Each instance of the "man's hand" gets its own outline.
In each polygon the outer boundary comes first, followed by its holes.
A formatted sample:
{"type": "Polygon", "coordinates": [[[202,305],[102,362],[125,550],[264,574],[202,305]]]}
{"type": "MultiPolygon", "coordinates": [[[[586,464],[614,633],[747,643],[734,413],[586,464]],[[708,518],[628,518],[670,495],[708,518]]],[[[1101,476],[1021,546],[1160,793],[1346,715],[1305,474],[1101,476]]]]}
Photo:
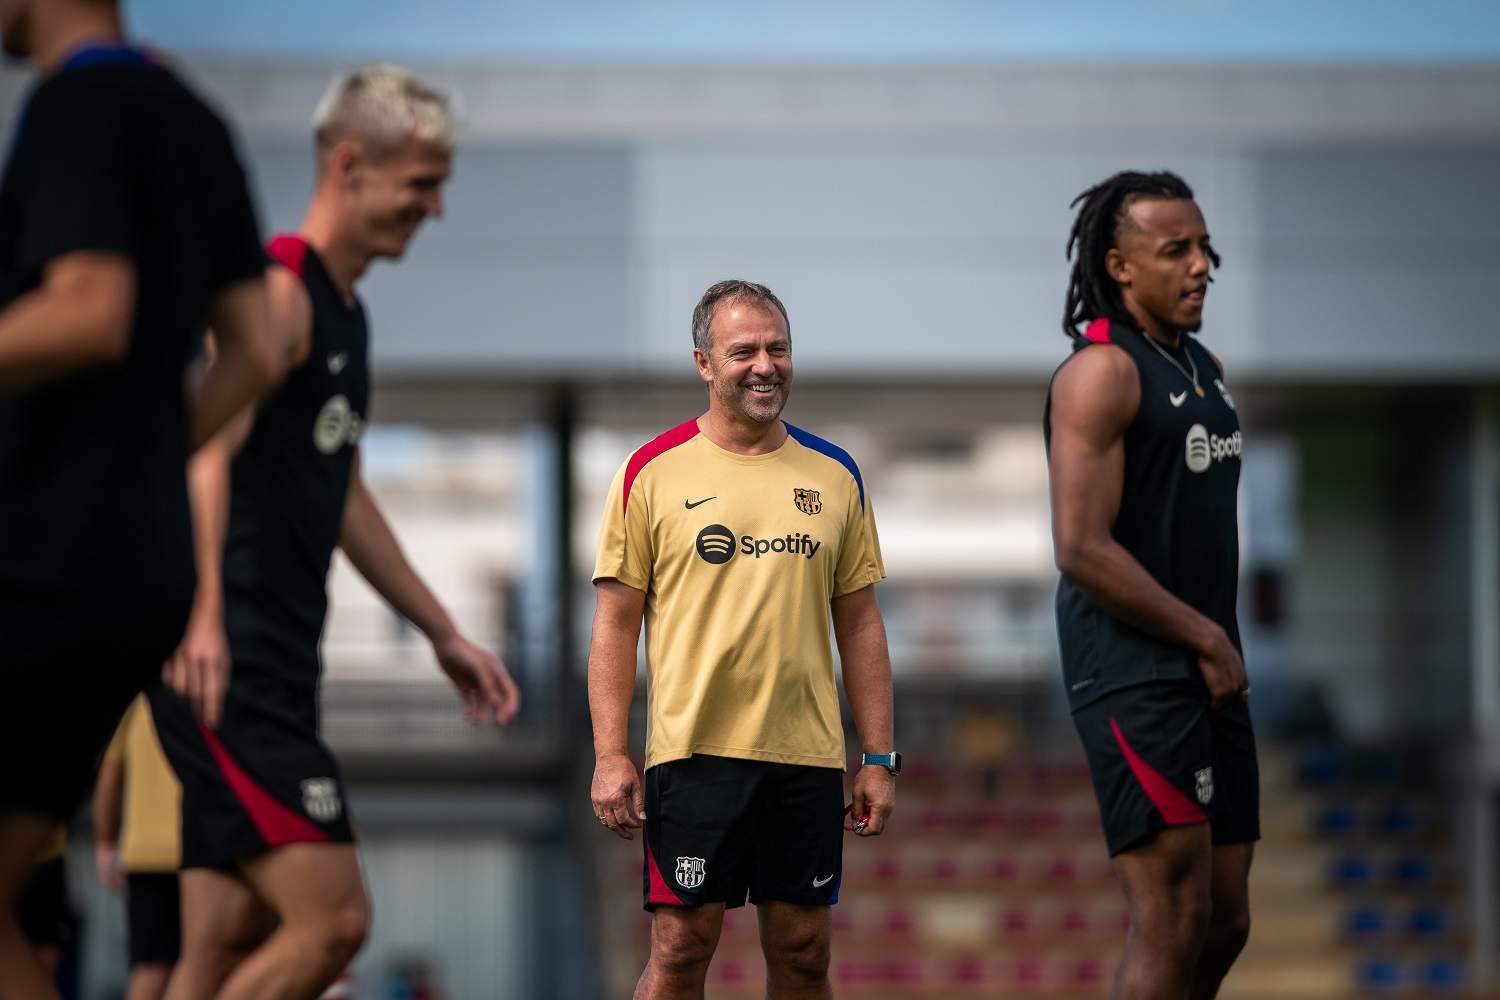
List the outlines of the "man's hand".
{"type": "Polygon", "coordinates": [[[630,831],[642,827],[645,818],[643,786],[634,764],[625,753],[598,756],[591,786],[591,797],[594,814],[604,826],[625,840],[634,840],[630,831]]]}
{"type": "Polygon", "coordinates": [[[1249,683],[1243,660],[1226,633],[1219,629],[1213,641],[1200,653],[1199,660],[1200,669],[1215,708],[1221,708],[1235,699],[1245,697],[1249,691],[1249,683]]]}
{"type": "Polygon", "coordinates": [[[485,723],[491,714],[498,725],[505,726],[514,719],[520,708],[521,696],[518,688],[499,658],[474,644],[455,632],[450,638],[433,644],[433,650],[440,666],[463,696],[466,718],[476,725],[485,723]]]}
{"type": "Polygon", "coordinates": [[[96,841],[95,846],[95,865],[101,882],[110,890],[117,891],[122,887],[123,878],[119,865],[119,852],[117,843],[106,841],[96,841]]]}
{"type": "Polygon", "coordinates": [[[166,685],[189,703],[198,719],[209,728],[215,728],[221,719],[224,695],[227,689],[230,667],[229,646],[221,618],[216,614],[195,612],[190,617],[187,631],[179,647],[163,667],[163,680],[166,685]]]}
{"type": "Polygon", "coordinates": [[[865,765],[856,774],[853,787],[851,817],[856,835],[868,837],[880,835],[894,807],[895,779],[885,767],[877,765],[865,765]]]}

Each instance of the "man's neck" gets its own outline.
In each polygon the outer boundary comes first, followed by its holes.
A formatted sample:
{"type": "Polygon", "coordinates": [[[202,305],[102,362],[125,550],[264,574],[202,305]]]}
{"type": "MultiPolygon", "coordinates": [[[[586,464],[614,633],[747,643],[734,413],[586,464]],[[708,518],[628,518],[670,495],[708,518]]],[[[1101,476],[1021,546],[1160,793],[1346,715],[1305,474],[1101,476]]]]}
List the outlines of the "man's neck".
{"type": "Polygon", "coordinates": [[[778,419],[764,423],[749,422],[736,419],[714,399],[707,412],[698,418],[698,428],[712,443],[725,450],[734,453],[748,455],[765,454],[776,450],[785,442],[787,435],[784,423],[778,419]]]}
{"type": "Polygon", "coordinates": [[[1181,344],[1182,332],[1175,327],[1160,321],[1134,303],[1127,301],[1125,306],[1137,325],[1145,335],[1166,346],[1176,348],[1181,344]]]}
{"type": "Polygon", "coordinates": [[[338,213],[325,198],[316,194],[297,231],[317,252],[334,285],[345,298],[352,299],[355,286],[368,268],[372,255],[353,244],[339,225],[338,213]]]}
{"type": "Polygon", "coordinates": [[[56,70],[71,53],[90,44],[120,44],[123,40],[123,27],[117,12],[107,5],[100,5],[96,8],[70,9],[50,16],[39,11],[32,29],[33,35],[31,47],[34,60],[41,72],[50,73],[56,70]]]}

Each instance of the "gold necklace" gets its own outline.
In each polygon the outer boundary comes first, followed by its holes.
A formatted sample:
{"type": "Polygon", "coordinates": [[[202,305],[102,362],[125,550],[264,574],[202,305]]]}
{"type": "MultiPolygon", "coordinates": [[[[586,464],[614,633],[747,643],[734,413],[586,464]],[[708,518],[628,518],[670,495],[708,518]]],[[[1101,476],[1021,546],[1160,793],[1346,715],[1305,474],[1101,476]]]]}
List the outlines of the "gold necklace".
{"type": "Polygon", "coordinates": [[[1205,392],[1199,383],[1196,365],[1189,349],[1184,345],[1184,349],[1188,362],[1191,367],[1191,374],[1173,357],[1148,333],[1142,330],[1142,335],[1160,355],[1176,368],[1184,377],[1189,380],[1197,396],[1201,398],[1205,396],[1205,392]]]}

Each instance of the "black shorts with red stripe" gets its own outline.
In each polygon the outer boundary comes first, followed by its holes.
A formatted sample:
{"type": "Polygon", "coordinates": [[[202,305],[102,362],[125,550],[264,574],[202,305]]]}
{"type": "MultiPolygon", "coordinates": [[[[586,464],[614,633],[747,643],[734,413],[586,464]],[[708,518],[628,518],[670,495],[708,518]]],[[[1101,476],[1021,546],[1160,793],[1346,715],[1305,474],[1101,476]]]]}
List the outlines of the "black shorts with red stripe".
{"type": "Polygon", "coordinates": [[[311,843],[353,843],[354,837],[341,776],[335,757],[317,735],[315,706],[294,705],[303,698],[247,698],[245,679],[256,675],[252,666],[236,663],[220,724],[213,731],[200,724],[184,701],[157,683],[149,691],[153,716],[164,751],[182,786],[182,867],[226,869],[280,847],[311,843]]]}
{"type": "Polygon", "coordinates": [[[721,902],[728,908],[779,900],[809,907],[837,904],[842,877],[843,770],[839,769],[696,754],[688,758],[664,762],[647,769],[644,780],[643,907],[651,912],[659,905],[692,907],[721,902]]]}
{"type": "Polygon", "coordinates": [[[1165,827],[1209,823],[1214,845],[1249,843],[1259,840],[1259,782],[1255,741],[1248,705],[1239,699],[1221,709],[1212,709],[1206,687],[1190,680],[1142,683],[1107,693],[1074,712],[1074,721],[1084,745],[1111,857],[1130,849],[1165,827]]]}

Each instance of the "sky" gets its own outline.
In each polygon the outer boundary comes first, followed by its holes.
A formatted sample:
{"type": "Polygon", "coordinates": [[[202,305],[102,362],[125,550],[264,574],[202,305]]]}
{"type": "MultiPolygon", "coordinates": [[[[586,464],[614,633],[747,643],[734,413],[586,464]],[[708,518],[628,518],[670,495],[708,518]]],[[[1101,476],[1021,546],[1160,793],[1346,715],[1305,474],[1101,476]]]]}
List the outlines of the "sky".
{"type": "Polygon", "coordinates": [[[1500,0],[928,0],[421,0],[123,0],[134,31],[155,46],[179,52],[292,57],[486,58],[538,62],[966,62],[1261,62],[1500,63],[1500,0]]]}

